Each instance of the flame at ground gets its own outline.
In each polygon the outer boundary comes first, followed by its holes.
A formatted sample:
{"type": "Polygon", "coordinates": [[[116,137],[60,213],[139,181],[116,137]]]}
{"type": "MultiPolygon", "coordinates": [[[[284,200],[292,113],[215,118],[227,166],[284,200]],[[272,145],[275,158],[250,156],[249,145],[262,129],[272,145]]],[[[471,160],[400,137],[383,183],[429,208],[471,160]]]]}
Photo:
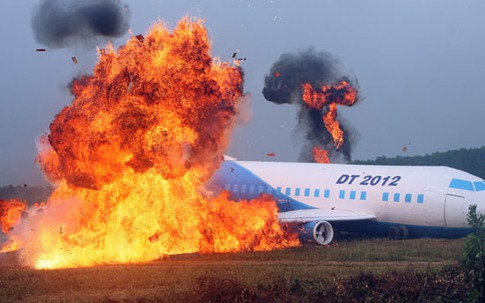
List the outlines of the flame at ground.
{"type": "MultiPolygon", "coordinates": [[[[311,85],[307,83],[303,84],[303,101],[310,107],[321,111],[325,109],[322,119],[326,128],[332,137],[335,148],[339,149],[344,142],[344,134],[337,119],[337,105],[353,106],[357,100],[357,90],[351,86],[348,82],[343,81],[335,85],[322,85],[320,91],[316,91],[311,85]]],[[[329,163],[328,160],[327,153],[324,158],[322,152],[324,150],[319,147],[313,149],[314,160],[317,162],[329,163]]]]}
{"type": "Polygon", "coordinates": [[[0,226],[3,233],[7,233],[20,218],[23,212],[27,207],[25,202],[15,199],[10,200],[0,200],[0,226]]]}
{"type": "Polygon", "coordinates": [[[23,264],[41,268],[58,268],[92,266],[101,264],[150,261],[164,255],[195,252],[234,252],[244,250],[266,250],[298,245],[298,240],[293,236],[288,237],[278,223],[276,204],[270,196],[263,196],[253,201],[236,203],[230,200],[226,192],[215,198],[204,193],[203,184],[219,166],[232,128],[236,120],[238,104],[243,101],[241,69],[212,59],[206,30],[199,21],[192,21],[185,18],[171,34],[162,24],[155,24],[144,39],[133,38],[123,47],[115,51],[112,47],[100,52],[100,58],[93,75],[74,81],[72,90],[76,100],[58,114],[50,127],[50,135],[41,139],[41,148],[37,160],[49,178],[58,184],[46,207],[21,221],[8,236],[22,247],[20,253],[23,264]]]}
{"type": "MultiPolygon", "coordinates": [[[[27,204],[23,201],[16,199],[12,199],[10,200],[0,200],[0,223],[1,231],[6,234],[12,230],[14,225],[18,223],[22,215],[27,208],[27,204]]],[[[8,239],[6,243],[4,243],[2,248],[0,249],[0,253],[2,253],[16,250],[20,248],[19,243],[12,239],[8,239]]]]}
{"type": "Polygon", "coordinates": [[[191,171],[176,180],[168,180],[154,171],[150,170],[142,174],[132,172],[99,190],[77,188],[73,190],[63,184],[55,190],[48,206],[41,214],[32,215],[19,233],[29,233],[28,242],[24,241],[21,253],[22,261],[26,264],[31,264],[37,268],[57,268],[91,266],[99,264],[144,262],[153,260],[165,255],[196,252],[206,253],[221,252],[233,252],[245,250],[268,250],[297,244],[297,241],[285,238],[276,216],[277,208],[270,197],[262,197],[256,201],[234,203],[230,201],[227,192],[213,199],[204,198],[194,183],[198,183],[199,176],[191,171]]]}

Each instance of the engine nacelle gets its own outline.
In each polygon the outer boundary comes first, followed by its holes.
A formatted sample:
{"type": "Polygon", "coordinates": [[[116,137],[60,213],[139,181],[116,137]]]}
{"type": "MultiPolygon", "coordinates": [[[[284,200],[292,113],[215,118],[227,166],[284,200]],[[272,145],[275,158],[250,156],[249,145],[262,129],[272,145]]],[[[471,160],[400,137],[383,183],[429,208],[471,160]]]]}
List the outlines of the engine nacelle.
{"type": "Polygon", "coordinates": [[[311,241],[315,242],[320,245],[326,245],[331,243],[334,237],[334,230],[332,226],[329,222],[325,221],[314,221],[306,223],[303,227],[305,229],[299,234],[303,240],[311,241]]]}

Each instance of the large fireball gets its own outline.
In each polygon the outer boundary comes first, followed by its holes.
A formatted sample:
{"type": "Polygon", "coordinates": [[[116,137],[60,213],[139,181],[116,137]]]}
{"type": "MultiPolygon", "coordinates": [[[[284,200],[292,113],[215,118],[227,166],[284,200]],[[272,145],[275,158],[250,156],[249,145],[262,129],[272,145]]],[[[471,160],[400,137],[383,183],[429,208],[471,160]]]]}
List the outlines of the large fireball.
{"type": "Polygon", "coordinates": [[[237,203],[230,201],[228,192],[214,198],[203,190],[203,184],[219,166],[237,115],[238,104],[244,101],[242,69],[212,59],[207,33],[201,21],[184,18],[171,33],[162,23],[156,23],[145,36],[132,37],[126,45],[116,50],[111,46],[99,50],[99,61],[92,74],[73,81],[72,92],[75,97],[71,105],[64,108],[50,125],[50,134],[42,138],[43,146],[36,160],[49,178],[58,185],[44,209],[32,210],[28,218],[20,219],[9,234],[11,240],[21,246],[20,254],[23,264],[41,268],[57,268],[91,266],[101,264],[150,261],[169,254],[197,252],[207,253],[274,249],[298,244],[297,240],[287,240],[277,220],[277,208],[271,196],[263,196],[255,201],[237,203]]]}

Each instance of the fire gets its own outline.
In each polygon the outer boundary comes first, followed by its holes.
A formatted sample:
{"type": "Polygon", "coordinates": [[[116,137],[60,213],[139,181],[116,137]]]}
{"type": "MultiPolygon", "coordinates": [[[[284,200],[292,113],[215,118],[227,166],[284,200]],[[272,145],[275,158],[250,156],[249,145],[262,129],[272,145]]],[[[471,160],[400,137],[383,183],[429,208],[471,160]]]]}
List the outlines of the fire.
{"type": "MultiPolygon", "coordinates": [[[[310,107],[322,111],[325,107],[325,111],[322,118],[325,126],[329,133],[331,134],[335,148],[339,149],[344,142],[344,134],[337,119],[337,105],[343,105],[350,106],[354,105],[357,100],[357,90],[354,88],[346,81],[342,81],[338,84],[334,85],[321,85],[321,91],[317,92],[310,84],[306,83],[302,85],[303,89],[303,101],[310,107]]],[[[313,149],[314,158],[317,162],[321,162],[317,158],[322,159],[322,148],[313,149]]]]}
{"type": "Polygon", "coordinates": [[[1,229],[3,233],[7,233],[20,218],[23,212],[26,208],[26,203],[22,201],[15,199],[10,200],[0,200],[0,223],[1,229]]]}
{"type": "Polygon", "coordinates": [[[342,81],[338,84],[334,85],[321,85],[321,91],[317,92],[311,85],[307,83],[303,84],[303,99],[307,105],[313,108],[321,110],[325,105],[332,104],[337,104],[351,106],[357,101],[357,92],[347,81],[342,81]]]}
{"type": "Polygon", "coordinates": [[[343,135],[343,131],[341,130],[339,122],[336,120],[337,112],[337,105],[334,103],[332,103],[328,105],[328,110],[323,116],[323,120],[326,127],[329,132],[332,136],[334,145],[338,149],[341,147],[344,141],[343,135]]]}
{"type": "Polygon", "coordinates": [[[73,81],[72,92],[75,98],[72,104],[61,111],[50,125],[50,134],[42,138],[37,161],[46,174],[57,186],[42,212],[34,214],[21,222],[21,228],[12,230],[8,235],[22,247],[20,251],[22,263],[38,268],[58,268],[91,266],[103,264],[151,261],[165,255],[196,252],[207,253],[249,250],[268,250],[298,245],[298,239],[287,235],[278,223],[276,202],[266,195],[252,201],[234,203],[226,192],[214,198],[202,186],[219,166],[232,128],[236,120],[238,104],[244,101],[242,69],[212,58],[206,30],[201,21],[184,18],[172,32],[158,22],[141,40],[133,36],[126,45],[116,50],[111,45],[99,53],[99,60],[92,75],[73,81]]]}
{"type": "Polygon", "coordinates": [[[317,146],[315,147],[313,147],[312,152],[313,152],[313,156],[315,160],[315,162],[320,163],[330,163],[330,160],[328,156],[329,151],[324,149],[317,146]]]}

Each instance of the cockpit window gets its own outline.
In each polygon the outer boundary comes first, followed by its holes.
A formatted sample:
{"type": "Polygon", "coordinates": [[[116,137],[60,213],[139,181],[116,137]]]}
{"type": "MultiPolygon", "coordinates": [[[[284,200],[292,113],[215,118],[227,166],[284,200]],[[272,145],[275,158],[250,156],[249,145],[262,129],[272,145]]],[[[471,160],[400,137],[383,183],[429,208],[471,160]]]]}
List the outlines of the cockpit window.
{"type": "Polygon", "coordinates": [[[450,183],[449,187],[452,188],[466,190],[473,191],[475,190],[471,181],[464,180],[460,179],[453,178],[450,183]]]}
{"type": "Polygon", "coordinates": [[[485,190],[485,181],[477,181],[479,182],[474,182],[476,192],[477,191],[481,191],[485,190]]]}

